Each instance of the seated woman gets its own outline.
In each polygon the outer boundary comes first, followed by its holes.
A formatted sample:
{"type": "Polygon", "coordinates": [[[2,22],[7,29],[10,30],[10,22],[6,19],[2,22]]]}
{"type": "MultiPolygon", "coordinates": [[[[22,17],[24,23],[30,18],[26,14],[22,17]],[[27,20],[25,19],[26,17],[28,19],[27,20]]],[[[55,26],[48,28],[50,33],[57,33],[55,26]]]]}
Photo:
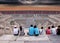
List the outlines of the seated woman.
{"type": "Polygon", "coordinates": [[[49,34],[47,35],[51,34],[51,30],[49,26],[46,30],[46,34],[49,34]]]}
{"type": "Polygon", "coordinates": [[[43,32],[45,32],[43,28],[44,27],[41,27],[40,32],[41,35],[46,34],[43,32]]]}
{"type": "Polygon", "coordinates": [[[18,36],[19,32],[19,28],[18,30],[17,26],[14,26],[13,32],[14,36],[18,36]]]}
{"type": "Polygon", "coordinates": [[[52,25],[51,31],[52,35],[56,35],[56,28],[53,26],[52,25]]]}
{"type": "Polygon", "coordinates": [[[39,30],[35,24],[34,29],[34,35],[37,36],[39,35],[39,30]]]}
{"type": "Polygon", "coordinates": [[[29,31],[28,34],[29,36],[33,36],[34,34],[34,30],[33,25],[30,25],[29,31]]]}
{"type": "Polygon", "coordinates": [[[25,35],[24,30],[21,25],[20,28],[19,34],[20,36],[24,36],[25,35]]]}
{"type": "Polygon", "coordinates": [[[57,35],[60,35],[60,26],[58,26],[57,31],[57,35]]]}

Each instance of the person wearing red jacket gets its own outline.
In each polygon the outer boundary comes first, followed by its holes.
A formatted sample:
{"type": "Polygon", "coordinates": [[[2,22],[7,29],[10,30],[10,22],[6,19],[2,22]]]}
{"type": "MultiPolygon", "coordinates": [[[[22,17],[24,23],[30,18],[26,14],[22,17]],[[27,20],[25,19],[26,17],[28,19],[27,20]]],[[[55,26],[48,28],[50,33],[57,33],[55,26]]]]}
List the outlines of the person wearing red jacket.
{"type": "Polygon", "coordinates": [[[49,26],[46,30],[46,34],[49,34],[47,35],[51,34],[51,30],[49,26]]]}

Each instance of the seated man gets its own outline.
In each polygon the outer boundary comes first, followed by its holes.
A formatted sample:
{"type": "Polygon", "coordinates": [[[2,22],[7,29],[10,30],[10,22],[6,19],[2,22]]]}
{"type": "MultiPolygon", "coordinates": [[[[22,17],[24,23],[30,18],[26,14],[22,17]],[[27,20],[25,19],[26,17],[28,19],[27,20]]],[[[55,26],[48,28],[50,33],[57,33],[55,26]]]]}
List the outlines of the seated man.
{"type": "Polygon", "coordinates": [[[20,28],[19,34],[20,36],[24,36],[25,35],[24,30],[21,25],[20,28]]]}
{"type": "Polygon", "coordinates": [[[39,35],[39,30],[35,24],[34,29],[34,35],[37,36],[39,35]]]}
{"type": "Polygon", "coordinates": [[[34,34],[34,29],[32,24],[29,29],[29,31],[28,35],[33,36],[34,34]]]}
{"type": "Polygon", "coordinates": [[[60,35],[60,24],[57,29],[57,35],[60,35]]]}

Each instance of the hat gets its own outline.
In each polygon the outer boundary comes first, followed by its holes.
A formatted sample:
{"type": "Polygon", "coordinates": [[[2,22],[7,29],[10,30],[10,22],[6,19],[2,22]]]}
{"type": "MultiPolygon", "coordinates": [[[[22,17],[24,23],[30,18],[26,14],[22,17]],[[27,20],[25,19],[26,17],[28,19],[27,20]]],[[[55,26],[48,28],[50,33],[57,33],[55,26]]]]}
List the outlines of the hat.
{"type": "Polygon", "coordinates": [[[14,25],[14,27],[17,27],[17,25],[14,25]]]}

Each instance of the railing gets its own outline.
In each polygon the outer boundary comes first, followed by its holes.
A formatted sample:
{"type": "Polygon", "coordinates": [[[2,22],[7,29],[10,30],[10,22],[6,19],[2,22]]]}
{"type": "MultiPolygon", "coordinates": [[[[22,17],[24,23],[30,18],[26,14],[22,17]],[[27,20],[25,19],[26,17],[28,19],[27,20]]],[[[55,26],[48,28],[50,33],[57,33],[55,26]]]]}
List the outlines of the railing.
{"type": "Polygon", "coordinates": [[[46,14],[60,14],[60,11],[0,11],[0,13],[5,14],[43,14],[41,15],[46,14]]]}

